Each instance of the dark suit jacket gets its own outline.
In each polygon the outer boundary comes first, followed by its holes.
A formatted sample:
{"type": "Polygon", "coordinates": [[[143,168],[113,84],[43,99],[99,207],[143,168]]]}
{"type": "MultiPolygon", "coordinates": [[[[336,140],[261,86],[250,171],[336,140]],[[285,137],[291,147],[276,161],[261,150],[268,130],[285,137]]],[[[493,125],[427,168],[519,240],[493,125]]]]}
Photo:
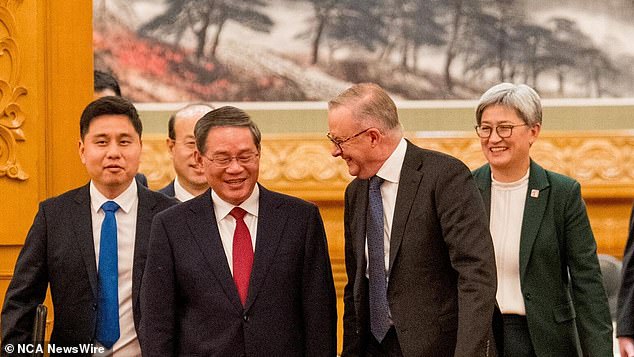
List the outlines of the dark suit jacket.
{"type": "MultiPolygon", "coordinates": [[[[520,280],[531,338],[536,354],[540,356],[580,356],[580,347],[584,356],[612,356],[612,329],[610,313],[596,252],[596,245],[581,195],[579,183],[568,177],[546,170],[531,161],[529,180],[520,241],[520,280]],[[578,334],[581,346],[577,341],[578,334]]],[[[473,172],[488,211],[490,213],[491,191],[491,170],[488,164],[473,172]]]]}
{"type": "Polygon", "coordinates": [[[158,192],[162,193],[170,197],[175,197],[175,191],[174,184],[174,180],[172,180],[169,184],[159,190],[158,192]]]}
{"type": "MultiPolygon", "coordinates": [[[[408,142],[397,194],[390,244],[388,302],[400,345],[404,356],[482,356],[495,353],[489,343],[496,288],[496,273],[493,248],[483,203],[468,168],[454,157],[419,148],[408,142]]],[[[345,202],[345,255],[348,280],[344,293],[344,349],[342,355],[364,355],[370,334],[369,315],[368,280],[366,276],[365,237],[366,211],[368,196],[368,180],[355,179],[346,189],[345,202]]]]}
{"type": "MultiPolygon", "coordinates": [[[[6,294],[2,314],[2,344],[30,343],[32,339],[32,331],[36,307],[44,300],[48,283],[50,285],[54,309],[54,325],[50,341],[59,345],[73,345],[92,342],[95,335],[96,309],[98,296],[97,271],[92,230],[89,184],[42,202],[17,261],[13,277],[6,294]]],[[[138,209],[134,256],[132,294],[135,325],[139,326],[140,318],[139,293],[145,262],[151,224],[154,215],[176,202],[163,195],[149,190],[138,184],[138,209]]]]}
{"type": "Polygon", "coordinates": [[[623,261],[622,280],[621,287],[619,292],[618,303],[617,337],[625,336],[634,337],[634,207],[633,205],[629,226],[629,234],[625,249],[623,261]]]}
{"type": "Polygon", "coordinates": [[[147,188],[148,186],[147,177],[142,173],[137,173],[135,176],[135,178],[139,184],[147,188]]]}
{"type": "Polygon", "coordinates": [[[148,356],[332,356],[336,355],[336,299],[324,227],[317,207],[299,199],[269,191],[260,186],[259,213],[254,261],[246,305],[242,306],[226,258],[215,218],[210,191],[170,209],[157,216],[153,223],[146,270],[143,282],[141,303],[142,313],[141,330],[143,355],[148,356]]]}

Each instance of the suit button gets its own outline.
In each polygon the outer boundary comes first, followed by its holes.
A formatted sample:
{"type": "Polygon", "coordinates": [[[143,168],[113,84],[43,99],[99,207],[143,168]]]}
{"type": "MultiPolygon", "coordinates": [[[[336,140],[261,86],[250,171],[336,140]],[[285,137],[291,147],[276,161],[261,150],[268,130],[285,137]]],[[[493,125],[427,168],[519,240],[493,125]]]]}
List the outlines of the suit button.
{"type": "Polygon", "coordinates": [[[243,314],[243,319],[246,323],[247,322],[249,321],[249,316],[245,314],[244,316],[243,314]]]}
{"type": "Polygon", "coordinates": [[[526,292],[525,297],[527,300],[531,300],[532,296],[531,293],[527,293],[526,292]]]}
{"type": "Polygon", "coordinates": [[[92,308],[94,312],[95,311],[97,310],[97,304],[92,304],[92,308]]]}

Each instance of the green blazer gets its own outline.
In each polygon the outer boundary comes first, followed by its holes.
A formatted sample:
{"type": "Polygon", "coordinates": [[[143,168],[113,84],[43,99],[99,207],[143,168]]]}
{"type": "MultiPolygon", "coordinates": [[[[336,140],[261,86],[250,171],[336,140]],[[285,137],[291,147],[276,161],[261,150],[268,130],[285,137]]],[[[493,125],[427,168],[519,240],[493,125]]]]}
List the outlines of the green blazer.
{"type": "MultiPolygon", "coordinates": [[[[596,252],[597,248],[581,195],[579,183],[573,179],[544,169],[531,160],[529,180],[520,239],[520,281],[531,339],[537,356],[612,356],[612,327],[607,298],[602,282],[602,277],[596,252]]],[[[490,218],[491,194],[491,169],[487,163],[473,172],[490,218]]]]}

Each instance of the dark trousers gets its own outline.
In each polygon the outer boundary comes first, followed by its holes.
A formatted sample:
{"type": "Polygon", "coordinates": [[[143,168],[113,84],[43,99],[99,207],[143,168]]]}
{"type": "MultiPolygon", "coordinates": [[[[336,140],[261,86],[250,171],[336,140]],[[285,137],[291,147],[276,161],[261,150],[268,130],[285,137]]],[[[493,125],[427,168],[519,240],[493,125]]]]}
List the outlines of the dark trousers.
{"type": "Polygon", "coordinates": [[[366,353],[366,356],[377,357],[401,357],[403,356],[398,339],[395,328],[392,326],[388,331],[386,336],[380,344],[370,332],[370,336],[366,353]]]}
{"type": "Polygon", "coordinates": [[[504,357],[536,357],[536,355],[531,340],[526,317],[524,316],[508,314],[502,314],[504,329],[503,328],[504,344],[504,357]]]}

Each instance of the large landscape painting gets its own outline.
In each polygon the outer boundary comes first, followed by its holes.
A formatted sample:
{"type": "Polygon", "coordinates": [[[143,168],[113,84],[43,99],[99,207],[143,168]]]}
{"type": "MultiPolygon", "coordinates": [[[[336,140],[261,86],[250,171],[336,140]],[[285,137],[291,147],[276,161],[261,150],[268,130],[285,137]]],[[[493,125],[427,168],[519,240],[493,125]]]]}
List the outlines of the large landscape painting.
{"type": "Polygon", "coordinates": [[[112,72],[121,82],[124,95],[138,102],[215,101],[325,101],[353,83],[369,81],[379,83],[397,98],[406,100],[447,99],[475,99],[487,88],[500,81],[523,82],[535,87],[544,98],[601,98],[634,97],[634,1],[626,0],[335,0],[94,0],[94,43],[96,68],[112,72]]]}

